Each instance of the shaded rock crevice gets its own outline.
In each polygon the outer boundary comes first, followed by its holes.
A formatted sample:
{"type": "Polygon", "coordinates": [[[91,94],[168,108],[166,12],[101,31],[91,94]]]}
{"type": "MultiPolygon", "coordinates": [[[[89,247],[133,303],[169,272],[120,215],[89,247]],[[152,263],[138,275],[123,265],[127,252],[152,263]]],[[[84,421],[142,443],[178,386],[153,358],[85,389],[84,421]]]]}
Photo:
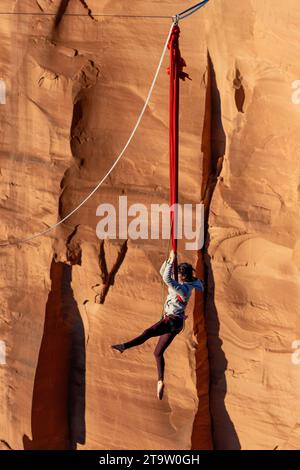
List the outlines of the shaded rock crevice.
{"type": "Polygon", "coordinates": [[[80,225],[78,224],[67,238],[66,244],[67,252],[67,260],[73,265],[77,265],[81,266],[82,260],[82,251],[80,243],[81,242],[76,239],[76,235],[78,234],[78,229],[80,225]]]}
{"type": "Polygon", "coordinates": [[[225,372],[227,368],[227,361],[222,346],[222,341],[219,334],[220,324],[215,298],[215,289],[214,276],[209,249],[210,242],[209,223],[211,204],[216,186],[221,175],[226,148],[226,136],[222,122],[222,109],[221,96],[218,87],[216,74],[211,56],[208,52],[207,86],[204,125],[202,139],[203,163],[203,172],[201,193],[203,202],[205,206],[205,243],[201,253],[199,253],[198,272],[204,276],[206,287],[203,302],[203,307],[207,337],[208,359],[210,372],[209,389],[210,407],[213,445],[215,449],[241,449],[238,437],[225,405],[225,399],[227,391],[225,372]]]}
{"type": "Polygon", "coordinates": [[[93,16],[91,8],[90,9],[88,3],[84,0],[79,0],[80,2],[87,11],[88,16],[93,20],[96,21],[95,17],[93,16]]]}
{"type": "Polygon", "coordinates": [[[54,29],[57,29],[60,25],[64,15],[67,9],[70,2],[70,0],[61,0],[57,13],[55,17],[54,25],[54,29]]]}
{"type": "Polygon", "coordinates": [[[207,87],[204,125],[202,139],[203,165],[203,171],[201,191],[202,200],[205,207],[205,235],[208,236],[208,223],[210,207],[213,195],[217,182],[222,170],[226,147],[226,137],[222,123],[221,110],[221,99],[217,84],[216,75],[210,54],[208,52],[207,59],[208,63],[207,74],[207,87]]]}
{"type": "MultiPolygon", "coordinates": [[[[208,350],[205,338],[203,342],[203,332],[205,332],[204,307],[204,296],[195,291],[195,301],[193,313],[193,328],[197,343],[197,348],[195,353],[196,371],[196,385],[198,401],[198,408],[194,418],[191,440],[191,449],[196,450],[211,449],[211,442],[203,441],[203,436],[211,435],[211,424],[209,408],[209,402],[207,399],[209,392],[209,373],[208,350]]],[[[209,194],[209,181],[211,158],[211,97],[212,93],[210,59],[208,55],[208,62],[206,71],[203,77],[203,84],[206,88],[202,138],[202,142],[201,147],[203,159],[202,168],[202,187],[201,198],[205,208],[205,221],[207,217],[209,194]]],[[[205,279],[203,252],[199,249],[196,267],[197,278],[205,279]]]]}
{"type": "Polygon", "coordinates": [[[235,90],[235,101],[237,109],[240,113],[244,113],[245,94],[245,90],[243,84],[243,78],[240,73],[239,69],[236,69],[236,75],[234,80],[233,81],[233,86],[235,90]]]}
{"type": "Polygon", "coordinates": [[[60,450],[75,449],[78,443],[85,444],[85,336],[83,324],[76,300],[72,288],[72,266],[52,260],[50,274],[51,282],[51,288],[46,306],[44,328],[35,376],[32,403],[32,418],[31,422],[32,434],[32,440],[24,434],[23,441],[25,450],[60,450]]]}
{"type": "Polygon", "coordinates": [[[100,71],[94,61],[88,60],[74,78],[73,93],[73,110],[70,128],[70,145],[71,153],[75,163],[72,163],[66,170],[60,184],[61,192],[59,198],[59,215],[60,219],[64,218],[67,214],[64,205],[64,197],[67,190],[71,190],[76,182],[77,177],[85,162],[85,148],[84,144],[91,139],[85,129],[84,117],[85,95],[86,90],[96,85],[100,74],[100,71]]]}
{"type": "MultiPolygon", "coordinates": [[[[105,239],[100,242],[99,258],[98,259],[102,284],[100,293],[96,295],[95,299],[95,303],[100,304],[104,304],[107,295],[110,289],[110,287],[114,285],[115,278],[125,258],[128,248],[128,240],[126,240],[121,245],[118,251],[116,260],[113,265],[110,271],[108,270],[105,251],[105,239]]],[[[93,287],[100,287],[98,285],[93,287]]]]}

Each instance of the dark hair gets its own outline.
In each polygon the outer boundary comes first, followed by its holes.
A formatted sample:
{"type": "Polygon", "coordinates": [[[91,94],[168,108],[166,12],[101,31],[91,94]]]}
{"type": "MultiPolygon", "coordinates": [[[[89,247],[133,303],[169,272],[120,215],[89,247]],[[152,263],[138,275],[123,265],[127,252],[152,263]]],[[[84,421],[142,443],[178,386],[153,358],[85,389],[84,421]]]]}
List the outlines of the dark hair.
{"type": "Polygon", "coordinates": [[[184,279],[188,282],[191,282],[196,279],[193,275],[193,271],[195,271],[191,264],[184,262],[185,263],[180,263],[178,266],[178,273],[179,273],[186,278],[184,279]]]}

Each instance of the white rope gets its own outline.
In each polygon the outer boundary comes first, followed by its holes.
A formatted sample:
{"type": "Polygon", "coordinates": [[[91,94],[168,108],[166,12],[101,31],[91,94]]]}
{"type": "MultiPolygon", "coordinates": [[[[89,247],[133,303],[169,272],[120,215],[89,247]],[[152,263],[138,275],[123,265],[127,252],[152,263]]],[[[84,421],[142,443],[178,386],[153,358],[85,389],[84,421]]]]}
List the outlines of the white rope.
{"type": "Polygon", "coordinates": [[[124,154],[131,142],[139,126],[148,105],[155,85],[160,71],[167,48],[171,35],[173,27],[173,23],[172,22],[163,50],[158,66],[147,97],[145,103],[129,138],[123,149],[119,155],[110,169],[93,190],[83,201],[66,216],[58,222],[45,230],[29,237],[24,239],[17,240],[11,241],[0,242],[0,246],[4,246],[17,245],[30,242],[35,239],[45,235],[54,229],[61,225],[71,217],[75,213],[97,192],[100,187],[108,177],[116,166],[124,154]]]}

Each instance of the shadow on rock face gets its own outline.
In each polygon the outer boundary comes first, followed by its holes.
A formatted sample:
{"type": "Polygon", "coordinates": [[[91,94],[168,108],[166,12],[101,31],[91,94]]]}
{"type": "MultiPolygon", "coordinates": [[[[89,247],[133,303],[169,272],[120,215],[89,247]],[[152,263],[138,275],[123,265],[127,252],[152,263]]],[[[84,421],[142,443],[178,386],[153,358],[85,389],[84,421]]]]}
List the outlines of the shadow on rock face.
{"type": "Polygon", "coordinates": [[[206,92],[202,138],[203,165],[202,178],[201,198],[205,206],[205,245],[199,254],[197,270],[197,274],[205,276],[206,286],[203,300],[196,297],[194,316],[194,326],[196,330],[196,336],[199,329],[203,330],[201,315],[204,311],[204,319],[207,336],[207,344],[210,379],[203,363],[204,359],[198,355],[205,352],[200,350],[196,356],[197,371],[196,369],[197,385],[200,399],[199,406],[194,422],[192,438],[192,449],[202,449],[207,443],[202,439],[203,430],[208,436],[210,429],[210,425],[205,413],[207,406],[203,399],[203,391],[205,387],[202,382],[204,378],[209,381],[209,405],[211,417],[211,427],[213,446],[215,450],[239,450],[241,447],[238,436],[233,423],[226,409],[225,400],[227,392],[226,378],[225,374],[228,364],[225,354],[222,348],[222,341],[220,337],[220,325],[218,313],[215,302],[215,284],[213,270],[208,252],[209,242],[209,219],[211,202],[223,165],[223,161],[226,150],[226,136],[222,121],[222,102],[212,59],[208,53],[207,62],[207,75],[206,92]]]}
{"type": "Polygon", "coordinates": [[[54,30],[56,30],[59,28],[60,24],[69,4],[70,0],[61,0],[59,8],[57,13],[55,17],[54,26],[54,30]]]}
{"type": "Polygon", "coordinates": [[[50,275],[52,283],[46,306],[44,328],[35,377],[32,404],[32,441],[25,434],[23,441],[25,450],[55,449],[76,449],[78,443],[85,444],[85,365],[86,361],[85,346],[85,333],[80,313],[71,287],[72,277],[72,267],[63,263],[57,263],[53,260],[51,266],[50,275]]]}
{"type": "Polygon", "coordinates": [[[227,369],[228,363],[224,352],[222,348],[222,341],[219,334],[220,330],[220,324],[217,309],[215,303],[215,286],[213,272],[211,265],[210,257],[206,255],[205,263],[206,265],[208,282],[205,315],[208,343],[208,348],[210,371],[210,407],[212,418],[212,429],[214,448],[216,450],[241,450],[240,442],[236,431],[234,425],[226,408],[225,401],[227,390],[227,386],[225,373],[227,369]]]}

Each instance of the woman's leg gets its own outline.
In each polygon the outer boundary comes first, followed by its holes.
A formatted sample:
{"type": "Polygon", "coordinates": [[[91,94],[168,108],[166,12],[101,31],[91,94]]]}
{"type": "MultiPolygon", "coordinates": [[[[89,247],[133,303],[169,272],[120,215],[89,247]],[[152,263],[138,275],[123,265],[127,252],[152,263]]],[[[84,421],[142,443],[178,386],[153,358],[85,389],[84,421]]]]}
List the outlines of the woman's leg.
{"type": "Polygon", "coordinates": [[[163,319],[158,322],[143,331],[143,333],[135,338],[125,343],[123,343],[124,347],[124,349],[126,349],[143,344],[144,342],[152,337],[159,336],[164,334],[170,332],[170,327],[163,319]]]}
{"type": "Polygon", "coordinates": [[[175,332],[171,333],[167,333],[162,335],[159,339],[156,347],[154,353],[155,358],[157,363],[158,378],[159,382],[164,380],[164,375],[165,363],[163,354],[167,348],[171,343],[175,337],[178,333],[179,332],[175,332]]]}

